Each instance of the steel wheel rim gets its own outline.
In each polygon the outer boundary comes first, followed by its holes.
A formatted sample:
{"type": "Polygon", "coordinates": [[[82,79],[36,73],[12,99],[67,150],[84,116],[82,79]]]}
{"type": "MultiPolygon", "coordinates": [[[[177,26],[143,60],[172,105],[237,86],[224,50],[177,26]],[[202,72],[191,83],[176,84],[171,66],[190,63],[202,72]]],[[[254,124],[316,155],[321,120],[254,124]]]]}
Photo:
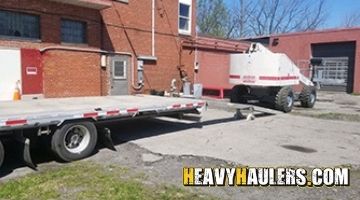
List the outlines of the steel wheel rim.
{"type": "Polygon", "coordinates": [[[315,98],[316,100],[315,94],[311,93],[310,96],[310,100],[311,104],[314,104],[315,102],[315,98]]]}
{"type": "Polygon", "coordinates": [[[292,107],[293,103],[293,97],[290,95],[288,95],[287,98],[287,104],[289,105],[287,105],[289,108],[292,107]]]}
{"type": "Polygon", "coordinates": [[[72,126],[66,131],[64,139],[64,145],[67,151],[72,152],[70,153],[78,154],[85,150],[88,146],[90,143],[90,132],[85,126],[81,125],[75,125],[73,126],[72,126]]]}

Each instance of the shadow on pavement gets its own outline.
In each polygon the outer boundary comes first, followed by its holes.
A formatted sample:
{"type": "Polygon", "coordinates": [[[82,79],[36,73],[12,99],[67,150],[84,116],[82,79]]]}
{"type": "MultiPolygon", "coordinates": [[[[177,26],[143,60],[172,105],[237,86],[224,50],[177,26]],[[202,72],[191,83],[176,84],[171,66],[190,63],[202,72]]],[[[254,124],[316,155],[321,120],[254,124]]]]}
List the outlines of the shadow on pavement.
{"type": "MultiPolygon", "coordinates": [[[[2,178],[12,173],[16,169],[24,167],[28,167],[27,166],[23,160],[22,153],[22,144],[14,140],[6,140],[5,142],[4,140],[5,156],[4,163],[0,170],[0,178],[2,178]]],[[[32,148],[31,151],[32,159],[34,163],[38,164],[51,162],[55,160],[56,160],[55,156],[53,155],[49,149],[49,148],[42,144],[37,144],[39,145],[32,145],[37,147],[36,148],[32,148]]]]}

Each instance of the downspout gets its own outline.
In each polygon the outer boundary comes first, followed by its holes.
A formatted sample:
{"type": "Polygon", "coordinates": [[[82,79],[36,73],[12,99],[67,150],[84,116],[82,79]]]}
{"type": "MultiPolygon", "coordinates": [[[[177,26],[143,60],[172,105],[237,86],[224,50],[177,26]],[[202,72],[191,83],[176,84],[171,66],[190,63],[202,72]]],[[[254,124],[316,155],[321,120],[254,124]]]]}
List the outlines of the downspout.
{"type": "MultiPolygon", "coordinates": [[[[139,90],[143,88],[144,86],[144,80],[141,80],[141,83],[138,79],[138,84],[141,84],[137,87],[134,86],[135,78],[135,64],[133,63],[137,63],[138,77],[141,72],[142,77],[144,77],[143,60],[140,60],[138,56],[139,55],[134,55],[132,65],[132,73],[133,87],[135,90],[139,90]]],[[[154,57],[155,57],[155,6],[156,0],[152,0],[151,11],[151,34],[151,56],[154,57]]],[[[138,78],[139,80],[139,77],[138,78]]]]}
{"type": "MultiPolygon", "coordinates": [[[[194,71],[195,72],[194,75],[194,83],[197,83],[198,81],[199,65],[200,64],[198,59],[199,55],[198,56],[199,51],[198,53],[198,48],[196,44],[195,49],[195,56],[194,71]]],[[[198,38],[198,27],[196,27],[195,30],[195,42],[197,42],[198,38]]]]}
{"type": "Polygon", "coordinates": [[[152,0],[152,56],[155,57],[155,1],[157,0],[152,0]]]}
{"type": "Polygon", "coordinates": [[[142,83],[138,83],[138,85],[135,85],[135,81],[134,76],[135,78],[135,73],[134,64],[136,60],[137,62],[137,57],[138,57],[137,53],[131,41],[124,23],[118,10],[114,1],[113,0],[112,5],[114,8],[118,18],[123,28],[124,32],[125,35],[133,52],[132,55],[133,59],[132,66],[133,66],[131,71],[132,75],[132,79],[131,84],[132,88],[137,91],[141,90],[144,86],[144,84],[142,83]]]}

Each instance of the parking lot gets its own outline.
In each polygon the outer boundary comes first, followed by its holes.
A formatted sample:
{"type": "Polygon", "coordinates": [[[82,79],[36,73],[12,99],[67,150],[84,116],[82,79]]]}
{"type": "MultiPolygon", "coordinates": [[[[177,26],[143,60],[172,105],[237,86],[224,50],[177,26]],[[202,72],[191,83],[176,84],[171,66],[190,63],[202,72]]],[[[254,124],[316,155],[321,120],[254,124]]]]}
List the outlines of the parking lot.
{"type": "MultiPolygon", "coordinates": [[[[245,188],[189,188],[193,190],[211,194],[217,197],[237,198],[244,197],[253,197],[257,198],[270,197],[268,192],[274,195],[274,200],[278,197],[285,197],[289,191],[293,194],[294,199],[300,198],[303,193],[309,194],[309,198],[319,197],[348,199],[359,195],[360,141],[360,124],[357,120],[359,116],[360,97],[338,95],[320,94],[319,101],[314,110],[305,110],[298,108],[291,114],[285,114],[265,109],[266,114],[260,113],[254,121],[238,120],[234,119],[234,113],[226,101],[209,101],[209,109],[203,113],[201,121],[195,116],[186,116],[181,120],[173,118],[146,119],[139,121],[132,121],[109,125],[116,143],[117,153],[100,147],[97,153],[87,160],[102,164],[112,164],[131,168],[136,173],[145,173],[149,183],[172,184],[182,188],[182,166],[207,167],[232,166],[236,165],[257,167],[261,166],[272,167],[296,166],[303,167],[323,167],[350,166],[353,171],[351,175],[351,188],[326,188],[310,190],[295,188],[245,188]],[[351,118],[333,117],[338,115],[346,116],[351,113],[351,118]]],[[[1,179],[6,180],[20,177],[33,171],[19,163],[15,156],[8,156],[6,171],[1,179]]],[[[40,171],[51,166],[67,165],[55,162],[53,157],[49,154],[44,154],[42,150],[34,150],[35,159],[39,164],[40,171]]]]}

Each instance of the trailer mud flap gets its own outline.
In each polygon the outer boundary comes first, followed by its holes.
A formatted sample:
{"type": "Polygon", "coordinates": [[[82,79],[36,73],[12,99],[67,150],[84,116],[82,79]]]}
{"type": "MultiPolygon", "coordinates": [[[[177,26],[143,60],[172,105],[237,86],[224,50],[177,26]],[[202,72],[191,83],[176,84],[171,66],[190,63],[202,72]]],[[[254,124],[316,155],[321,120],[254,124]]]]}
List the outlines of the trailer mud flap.
{"type": "Polygon", "coordinates": [[[103,128],[98,132],[100,132],[99,136],[101,137],[99,138],[103,145],[107,148],[113,151],[117,151],[114,145],[111,135],[111,130],[107,128],[103,128]]]}
{"type": "Polygon", "coordinates": [[[30,143],[31,145],[30,139],[25,137],[23,134],[24,133],[20,133],[16,135],[16,140],[22,144],[22,148],[23,148],[21,153],[24,161],[27,166],[34,170],[37,170],[37,166],[32,160],[30,150],[30,143]]]}
{"type": "Polygon", "coordinates": [[[30,140],[29,138],[25,138],[25,140],[23,144],[24,145],[23,152],[23,157],[24,161],[27,165],[29,167],[35,170],[36,170],[37,166],[33,163],[30,152],[30,140]]]}

